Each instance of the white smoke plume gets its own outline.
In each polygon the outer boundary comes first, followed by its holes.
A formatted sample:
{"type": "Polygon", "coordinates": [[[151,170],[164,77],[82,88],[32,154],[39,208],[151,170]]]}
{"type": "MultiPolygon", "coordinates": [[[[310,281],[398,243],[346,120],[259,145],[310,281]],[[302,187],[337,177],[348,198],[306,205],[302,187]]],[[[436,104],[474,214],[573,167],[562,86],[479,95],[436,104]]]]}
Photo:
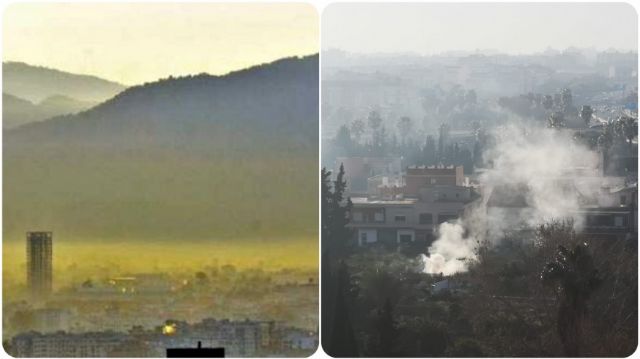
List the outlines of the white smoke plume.
{"type": "Polygon", "coordinates": [[[578,213],[581,201],[589,200],[596,197],[600,184],[597,174],[598,154],[573,141],[571,130],[557,130],[518,124],[499,128],[493,134],[496,144],[484,153],[485,163],[491,164],[478,178],[481,198],[457,223],[442,223],[438,229],[438,237],[428,250],[430,256],[423,256],[425,273],[449,275],[467,270],[469,260],[474,260],[478,243],[497,244],[512,231],[525,228],[531,228],[550,219],[574,219],[578,231],[584,220],[578,213]]]}
{"type": "Polygon", "coordinates": [[[464,228],[459,222],[453,223],[445,223],[439,225],[439,237],[429,249],[429,256],[421,255],[425,266],[423,270],[427,273],[441,273],[448,275],[458,272],[467,271],[467,260],[475,259],[475,255],[472,244],[473,239],[464,236],[464,228]]]}

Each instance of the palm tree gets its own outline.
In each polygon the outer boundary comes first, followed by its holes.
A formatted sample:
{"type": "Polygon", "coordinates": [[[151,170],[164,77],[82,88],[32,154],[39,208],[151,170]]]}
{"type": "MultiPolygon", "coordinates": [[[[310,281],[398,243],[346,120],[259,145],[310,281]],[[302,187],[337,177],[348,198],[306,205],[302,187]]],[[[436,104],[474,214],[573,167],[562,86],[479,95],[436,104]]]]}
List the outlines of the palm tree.
{"type": "Polygon", "coordinates": [[[608,158],[609,150],[613,144],[614,134],[613,129],[613,125],[607,123],[603,128],[602,134],[598,137],[597,141],[597,145],[599,149],[603,155],[602,159],[603,159],[602,167],[603,173],[606,171],[608,158]]]}
{"type": "Polygon", "coordinates": [[[548,127],[553,128],[561,128],[565,127],[565,122],[564,113],[559,111],[555,111],[549,116],[548,121],[548,127]]]}
{"type": "Polygon", "coordinates": [[[580,112],[580,117],[584,120],[586,125],[589,126],[593,113],[593,109],[589,106],[587,105],[583,105],[580,112]]]}
{"type": "Polygon", "coordinates": [[[624,140],[629,146],[630,152],[633,152],[633,145],[632,140],[637,137],[638,133],[638,127],[637,120],[633,118],[625,116],[621,116],[616,122],[614,127],[616,134],[624,140]]]}
{"type": "Polygon", "coordinates": [[[554,261],[546,264],[541,274],[543,283],[554,287],[560,303],[557,316],[557,330],[563,345],[566,356],[576,357],[580,356],[582,328],[587,311],[587,304],[590,297],[601,285],[602,279],[594,265],[593,258],[589,252],[586,243],[577,245],[572,251],[562,246],[558,246],[556,257],[554,261]]]}

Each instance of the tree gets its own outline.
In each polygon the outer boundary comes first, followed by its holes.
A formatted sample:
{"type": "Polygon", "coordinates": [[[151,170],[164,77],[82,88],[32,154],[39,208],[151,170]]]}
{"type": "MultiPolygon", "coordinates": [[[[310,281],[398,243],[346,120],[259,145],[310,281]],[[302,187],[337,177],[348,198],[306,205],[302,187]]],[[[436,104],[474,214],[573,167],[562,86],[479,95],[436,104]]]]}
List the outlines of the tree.
{"type": "Polygon", "coordinates": [[[6,353],[13,357],[17,357],[20,355],[13,350],[15,349],[9,340],[3,340],[2,345],[6,353]]]}
{"type": "Polygon", "coordinates": [[[456,341],[452,347],[447,350],[447,356],[456,357],[482,357],[487,355],[483,351],[481,346],[478,341],[471,339],[465,338],[456,341]]]}
{"type": "Polygon", "coordinates": [[[617,135],[625,141],[629,146],[630,152],[633,153],[633,139],[637,137],[638,133],[638,126],[637,121],[633,118],[625,116],[622,116],[615,122],[614,129],[617,135]]]}
{"type": "Polygon", "coordinates": [[[562,108],[562,97],[560,93],[555,93],[553,96],[553,106],[557,108],[562,108]]]}
{"type": "Polygon", "coordinates": [[[326,347],[328,354],[334,357],[358,357],[358,349],[351,319],[348,301],[348,292],[350,285],[350,276],[346,264],[342,261],[339,266],[337,278],[337,285],[335,303],[332,311],[324,312],[333,316],[331,335],[328,348],[326,347]]]}
{"type": "Polygon", "coordinates": [[[395,350],[396,332],[396,325],[393,316],[393,310],[390,299],[387,297],[382,307],[377,310],[372,327],[373,331],[372,345],[368,354],[375,357],[393,357],[397,355],[395,350]]]}
{"type": "Polygon", "coordinates": [[[603,127],[603,133],[598,137],[597,141],[597,145],[599,150],[602,154],[603,161],[602,168],[603,172],[607,172],[608,162],[609,150],[613,144],[613,139],[614,135],[613,128],[612,124],[608,124],[603,127]]]}
{"type": "Polygon", "coordinates": [[[330,217],[329,219],[331,200],[332,196],[330,180],[331,172],[324,167],[321,170],[321,219],[322,217],[321,226],[321,239],[328,238],[330,231],[329,232],[330,222],[330,217]]]}
{"type": "MultiPolygon", "coordinates": [[[[349,214],[352,205],[350,199],[344,199],[344,193],[347,184],[344,178],[344,166],[341,164],[338,174],[332,183],[331,178],[331,172],[322,167],[321,174],[321,229],[322,265],[321,269],[322,273],[322,313],[334,313],[337,306],[346,306],[346,303],[339,303],[341,299],[340,288],[340,282],[345,274],[335,273],[341,259],[347,255],[348,243],[351,238],[351,232],[346,226],[349,220],[349,214]]],[[[332,349],[334,344],[333,334],[334,328],[341,333],[348,330],[344,328],[340,328],[334,317],[330,315],[322,315],[323,337],[323,347],[332,349]]],[[[338,343],[339,351],[352,352],[341,348],[346,344],[338,343]]]]}
{"type": "Polygon", "coordinates": [[[465,147],[459,153],[459,164],[463,166],[464,172],[469,174],[473,173],[474,167],[474,158],[472,153],[469,149],[465,147]]]}
{"type": "Polygon", "coordinates": [[[413,126],[410,118],[405,116],[400,119],[397,124],[398,130],[400,135],[402,139],[402,144],[405,145],[406,143],[407,138],[410,134],[413,126]]]}
{"type": "Polygon", "coordinates": [[[594,264],[593,259],[587,248],[586,244],[578,244],[571,251],[562,245],[558,246],[555,261],[546,264],[541,273],[541,278],[544,283],[553,287],[560,301],[557,317],[557,330],[564,348],[566,356],[576,357],[581,355],[582,330],[585,317],[587,313],[587,305],[589,298],[598,288],[602,284],[602,279],[594,264]]]}
{"type": "Polygon", "coordinates": [[[564,113],[559,111],[555,111],[549,116],[548,121],[548,127],[551,128],[556,128],[556,129],[565,127],[566,126],[565,122],[564,113]]]}
{"type": "Polygon", "coordinates": [[[573,107],[572,94],[570,89],[568,88],[564,88],[561,92],[561,103],[562,109],[565,114],[567,113],[574,112],[573,107]]]}
{"type": "Polygon", "coordinates": [[[353,143],[351,139],[351,135],[349,129],[346,125],[342,125],[339,129],[334,139],[334,144],[337,146],[342,148],[346,153],[350,153],[353,148],[353,143]]]}
{"type": "Polygon", "coordinates": [[[344,194],[346,189],[347,183],[344,179],[345,172],[343,164],[341,164],[338,175],[333,183],[333,193],[331,199],[331,227],[332,225],[330,237],[334,237],[341,243],[346,243],[350,237],[352,231],[346,227],[349,222],[349,216],[352,206],[350,198],[344,199],[344,194]]]}
{"type": "Polygon", "coordinates": [[[199,285],[204,285],[208,283],[208,278],[205,272],[199,271],[195,273],[195,275],[196,283],[199,285]]]}
{"type": "Polygon", "coordinates": [[[377,111],[371,111],[368,116],[367,119],[369,127],[375,132],[379,129],[382,123],[382,119],[380,115],[377,111]]]}
{"type": "Polygon", "coordinates": [[[387,138],[387,133],[385,127],[381,126],[380,128],[373,133],[372,146],[371,150],[374,155],[382,156],[386,154],[386,150],[388,145],[387,138]]]}
{"type": "Polygon", "coordinates": [[[554,100],[552,96],[550,95],[545,95],[543,100],[542,102],[544,109],[548,111],[552,109],[554,104],[554,100]]]}
{"type": "Polygon", "coordinates": [[[351,230],[346,227],[349,222],[349,215],[352,205],[350,198],[345,199],[344,194],[347,184],[344,179],[345,173],[342,163],[338,173],[333,183],[330,183],[330,177],[331,173],[324,168],[321,171],[321,199],[322,227],[321,225],[322,244],[326,244],[325,251],[331,252],[330,255],[334,258],[338,259],[346,255],[347,243],[351,236],[351,230]]]}
{"type": "Polygon", "coordinates": [[[442,161],[443,154],[445,150],[448,143],[449,135],[449,126],[444,123],[443,122],[439,128],[438,149],[438,160],[442,161]]]}
{"type": "Polygon", "coordinates": [[[591,107],[587,105],[583,105],[580,112],[580,117],[584,120],[586,125],[589,126],[593,113],[593,111],[591,107]]]}
{"type": "Polygon", "coordinates": [[[351,133],[359,144],[360,140],[360,139],[365,130],[365,122],[359,119],[352,122],[350,127],[351,133]]]}
{"type": "Polygon", "coordinates": [[[433,136],[429,135],[426,140],[425,144],[423,148],[423,160],[425,165],[432,165],[436,164],[437,160],[437,150],[435,140],[433,136]]]}

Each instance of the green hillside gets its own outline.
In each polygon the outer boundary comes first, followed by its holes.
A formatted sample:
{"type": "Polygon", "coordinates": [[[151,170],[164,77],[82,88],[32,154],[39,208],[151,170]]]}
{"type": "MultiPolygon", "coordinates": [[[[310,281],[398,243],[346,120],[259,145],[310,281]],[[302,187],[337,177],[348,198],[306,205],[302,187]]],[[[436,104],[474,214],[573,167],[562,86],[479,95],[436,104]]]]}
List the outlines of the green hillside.
{"type": "Polygon", "coordinates": [[[49,229],[66,238],[102,238],[179,241],[196,239],[313,236],[317,234],[318,102],[317,55],[300,59],[288,59],[223,76],[201,75],[187,78],[169,79],[128,89],[110,101],[77,115],[61,117],[7,131],[4,135],[4,234],[6,239],[22,240],[26,230],[49,229]]]}
{"type": "Polygon", "coordinates": [[[60,95],[83,101],[100,102],[112,97],[126,88],[120,84],[93,76],[76,74],[66,72],[39,66],[35,66],[20,62],[2,62],[2,84],[3,92],[37,103],[51,96],[60,95]]]}

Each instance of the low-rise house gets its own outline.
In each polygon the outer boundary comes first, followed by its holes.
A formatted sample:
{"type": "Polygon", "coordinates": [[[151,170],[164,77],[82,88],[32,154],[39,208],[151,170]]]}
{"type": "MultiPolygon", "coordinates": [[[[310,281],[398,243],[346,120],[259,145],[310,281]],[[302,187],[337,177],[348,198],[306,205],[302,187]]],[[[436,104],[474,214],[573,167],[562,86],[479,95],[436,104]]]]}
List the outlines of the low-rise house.
{"type": "Polygon", "coordinates": [[[336,161],[334,172],[336,176],[341,165],[344,167],[345,174],[344,178],[347,182],[347,193],[354,195],[366,195],[369,178],[380,175],[400,175],[402,168],[402,162],[400,157],[339,157],[336,161]]]}
{"type": "Polygon", "coordinates": [[[353,229],[356,243],[360,246],[379,244],[390,246],[415,243],[428,244],[434,239],[435,231],[439,224],[459,218],[467,206],[479,197],[471,187],[460,186],[464,181],[462,167],[409,167],[403,181],[399,181],[391,186],[377,186],[377,193],[372,191],[369,196],[351,197],[353,205],[349,226],[353,229]]]}

